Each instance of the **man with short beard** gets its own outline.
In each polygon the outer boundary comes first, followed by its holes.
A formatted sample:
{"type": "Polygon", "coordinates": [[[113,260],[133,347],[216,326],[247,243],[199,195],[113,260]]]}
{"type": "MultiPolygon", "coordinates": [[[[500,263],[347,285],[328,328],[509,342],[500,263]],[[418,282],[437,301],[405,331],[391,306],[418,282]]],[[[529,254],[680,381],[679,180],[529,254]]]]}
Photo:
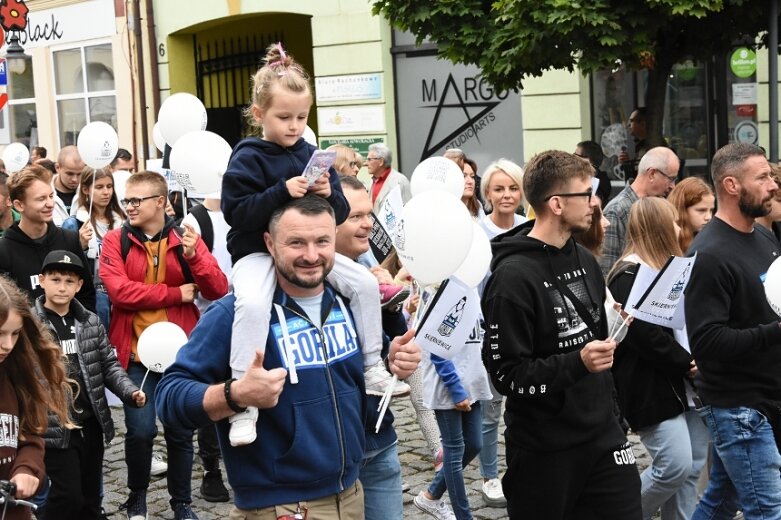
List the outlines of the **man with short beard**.
{"type": "Polygon", "coordinates": [[[697,410],[710,430],[713,441],[713,460],[709,484],[692,518],[696,520],[715,518],[732,518],[737,508],[742,509],[745,519],[781,519],[781,457],[777,445],[781,399],[781,328],[778,318],[764,297],[763,280],[770,264],[781,254],[781,250],[770,236],[755,230],[754,218],[769,214],[772,199],[778,187],[771,177],[771,169],[762,149],[752,144],[733,143],[718,150],[712,161],[711,172],[717,200],[718,210],[711,221],[695,238],[688,253],[697,253],[685,299],[686,320],[690,345],[699,370],[695,378],[697,410]]]}
{"type": "Polygon", "coordinates": [[[609,338],[604,309],[606,288],[595,257],[572,239],[572,234],[589,229],[597,201],[592,192],[593,168],[587,160],[562,151],[547,151],[534,156],[525,167],[523,190],[537,218],[497,238],[493,243],[492,274],[483,293],[482,308],[486,323],[483,350],[483,360],[497,392],[507,396],[505,415],[507,470],[502,482],[510,518],[633,520],[641,519],[640,481],[632,450],[621,427],[614,403],[611,369],[616,342],[609,338]]]}
{"type": "MultiPolygon", "coordinates": [[[[337,520],[364,519],[363,491],[358,476],[365,450],[364,425],[367,403],[364,388],[364,350],[357,336],[349,305],[324,279],[334,266],[336,229],[334,210],[325,199],[311,193],[282,206],[273,212],[264,240],[274,263],[277,282],[267,337],[241,379],[231,379],[230,357],[231,325],[235,317],[235,296],[231,294],[210,306],[160,383],[157,409],[164,424],[192,429],[216,422],[228,478],[234,490],[235,506],[230,518],[327,518],[337,520]],[[230,445],[228,417],[251,405],[260,409],[257,422],[258,441],[239,447],[230,445]]],[[[409,333],[390,342],[390,368],[401,379],[413,373],[421,356],[409,333]]]]}

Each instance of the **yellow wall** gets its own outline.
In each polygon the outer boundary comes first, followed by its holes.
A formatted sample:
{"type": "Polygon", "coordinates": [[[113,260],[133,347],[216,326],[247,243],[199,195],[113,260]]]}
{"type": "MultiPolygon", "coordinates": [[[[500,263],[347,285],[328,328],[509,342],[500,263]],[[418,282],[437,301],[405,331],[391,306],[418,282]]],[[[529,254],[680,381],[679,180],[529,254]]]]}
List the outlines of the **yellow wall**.
{"type": "Polygon", "coordinates": [[[577,72],[569,72],[565,70],[551,70],[539,77],[526,79],[523,83],[522,98],[524,162],[539,152],[551,149],[570,151],[574,150],[576,143],[582,140],[590,138],[589,103],[589,95],[588,82],[577,72]]]}
{"type": "MultiPolygon", "coordinates": [[[[154,0],[157,40],[165,45],[166,55],[159,59],[160,91],[161,101],[172,92],[196,92],[195,58],[193,54],[192,34],[197,34],[199,40],[218,40],[228,35],[283,33],[290,53],[305,66],[313,77],[313,84],[317,77],[378,72],[383,73],[383,98],[357,104],[382,104],[385,112],[387,142],[395,153],[395,123],[390,28],[384,20],[371,14],[371,4],[363,0],[311,0],[281,1],[277,0],[260,2],[249,0],[192,0],[184,10],[169,0],[154,0]]],[[[316,127],[316,113],[314,105],[310,118],[310,126],[316,127]]],[[[332,106],[357,102],[329,102],[319,106],[332,106]]]]}

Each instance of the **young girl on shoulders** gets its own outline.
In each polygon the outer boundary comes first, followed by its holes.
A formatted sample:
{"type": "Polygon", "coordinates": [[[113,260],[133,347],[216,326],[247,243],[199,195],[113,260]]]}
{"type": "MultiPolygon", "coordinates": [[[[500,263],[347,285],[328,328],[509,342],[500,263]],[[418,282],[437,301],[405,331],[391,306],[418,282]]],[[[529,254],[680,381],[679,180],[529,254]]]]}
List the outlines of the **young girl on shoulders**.
{"type": "MultiPolygon", "coordinates": [[[[241,377],[254,358],[256,349],[265,347],[272,300],[276,286],[274,266],[263,239],[272,213],[281,206],[310,192],[323,197],[333,206],[337,226],[348,217],[349,207],[335,171],[331,168],[311,185],[302,174],[316,147],[302,139],[312,103],[312,92],[307,73],[278,43],[269,47],[264,64],[253,77],[252,102],[246,112],[251,125],[262,129],[262,138],[252,137],[242,140],[235,148],[223,179],[222,194],[222,208],[226,221],[232,228],[228,236],[228,248],[233,260],[233,282],[236,299],[230,363],[234,379],[241,377]]],[[[390,378],[381,363],[382,336],[379,291],[377,281],[371,273],[353,260],[337,254],[334,267],[326,280],[349,299],[363,351],[366,371],[366,393],[380,395],[384,393],[390,378]]],[[[231,417],[230,442],[235,446],[253,443],[256,437],[257,409],[251,407],[231,417]]]]}

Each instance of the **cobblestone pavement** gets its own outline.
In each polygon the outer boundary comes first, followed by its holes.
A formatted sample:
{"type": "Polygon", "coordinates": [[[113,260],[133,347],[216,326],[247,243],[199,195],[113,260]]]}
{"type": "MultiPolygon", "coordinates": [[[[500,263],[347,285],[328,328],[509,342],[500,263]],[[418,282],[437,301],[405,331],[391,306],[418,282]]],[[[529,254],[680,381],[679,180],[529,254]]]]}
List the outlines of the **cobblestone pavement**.
{"type": "MultiPolygon", "coordinates": [[[[433,465],[410,403],[404,398],[393,402],[392,406],[399,443],[398,449],[403,472],[403,482],[411,488],[404,494],[404,512],[407,519],[431,518],[417,509],[413,503],[414,496],[425,487],[433,476],[433,465]]],[[[124,511],[118,511],[119,505],[127,499],[126,479],[127,475],[124,459],[124,419],[121,407],[113,407],[112,411],[118,433],[105,455],[105,491],[104,506],[110,518],[119,519],[126,518],[124,511]]],[[[486,507],[480,492],[481,480],[476,460],[465,471],[465,479],[471,508],[476,519],[508,519],[507,513],[502,509],[486,507]]],[[[199,489],[203,472],[197,456],[193,470],[193,508],[202,520],[222,519],[227,517],[231,507],[230,503],[215,504],[204,501],[200,496],[199,489]]],[[[148,509],[149,519],[163,519],[174,518],[168,502],[169,498],[166,488],[165,476],[153,478],[148,494],[148,509]]],[[[648,465],[649,459],[637,436],[630,436],[640,469],[648,465]]],[[[500,433],[500,473],[504,472],[504,446],[503,437],[500,433]]],[[[165,453],[161,431],[157,439],[156,451],[165,453]]]]}

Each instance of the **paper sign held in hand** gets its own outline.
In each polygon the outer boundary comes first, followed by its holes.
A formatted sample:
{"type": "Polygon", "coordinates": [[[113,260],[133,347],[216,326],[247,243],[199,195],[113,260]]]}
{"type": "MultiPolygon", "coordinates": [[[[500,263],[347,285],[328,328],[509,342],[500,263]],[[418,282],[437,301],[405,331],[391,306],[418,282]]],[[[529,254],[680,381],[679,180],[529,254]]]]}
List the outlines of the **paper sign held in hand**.
{"type": "Polygon", "coordinates": [[[423,318],[418,326],[415,341],[422,349],[445,359],[452,359],[466,343],[480,316],[480,298],[476,289],[470,288],[456,278],[452,277],[444,282],[431,302],[427,307],[423,318]]]}
{"type": "Polygon", "coordinates": [[[685,326],[684,313],[684,293],[690,277],[692,267],[696,259],[696,254],[692,257],[671,257],[667,263],[658,273],[648,266],[641,264],[625,307],[628,313],[637,319],[662,326],[680,330],[685,326]]]}
{"type": "Polygon", "coordinates": [[[315,150],[313,154],[310,158],[302,174],[307,179],[309,186],[312,186],[321,176],[325,174],[334,163],[336,156],[336,151],[315,150]]]}

